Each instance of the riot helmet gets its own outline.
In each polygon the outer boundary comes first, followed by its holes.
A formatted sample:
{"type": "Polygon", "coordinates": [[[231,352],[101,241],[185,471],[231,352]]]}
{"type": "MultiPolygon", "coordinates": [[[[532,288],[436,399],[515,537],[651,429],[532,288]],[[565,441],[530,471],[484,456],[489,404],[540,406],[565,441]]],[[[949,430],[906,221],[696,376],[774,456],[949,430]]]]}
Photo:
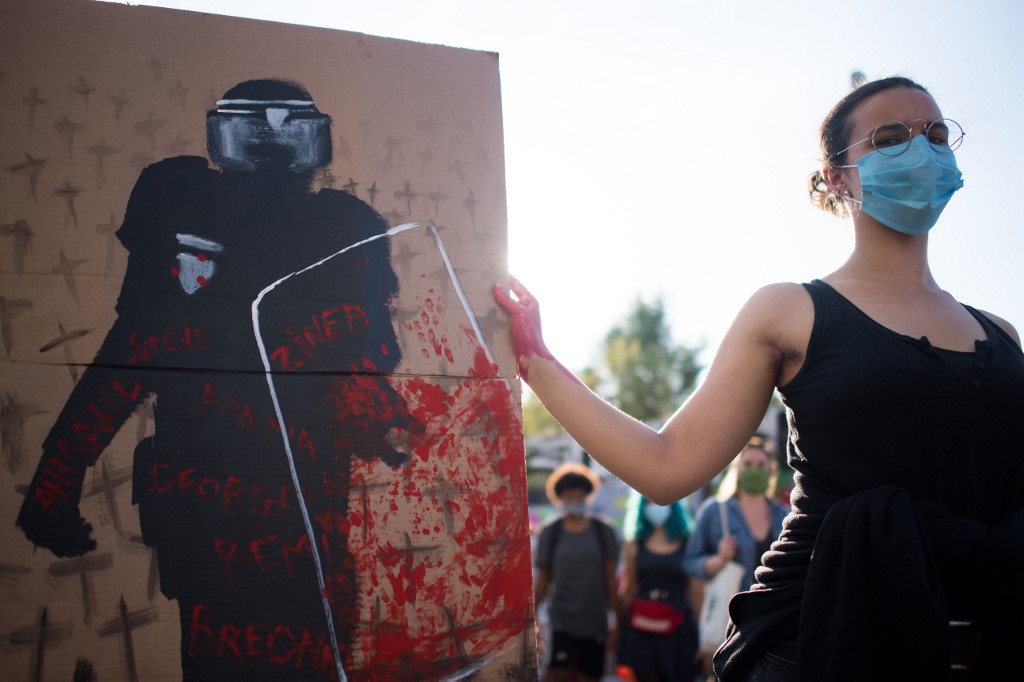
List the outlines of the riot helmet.
{"type": "Polygon", "coordinates": [[[319,111],[308,92],[300,84],[280,79],[260,79],[242,82],[228,90],[207,115],[207,143],[211,160],[225,171],[286,171],[297,174],[307,174],[330,163],[332,153],[330,130],[331,118],[319,111]]]}

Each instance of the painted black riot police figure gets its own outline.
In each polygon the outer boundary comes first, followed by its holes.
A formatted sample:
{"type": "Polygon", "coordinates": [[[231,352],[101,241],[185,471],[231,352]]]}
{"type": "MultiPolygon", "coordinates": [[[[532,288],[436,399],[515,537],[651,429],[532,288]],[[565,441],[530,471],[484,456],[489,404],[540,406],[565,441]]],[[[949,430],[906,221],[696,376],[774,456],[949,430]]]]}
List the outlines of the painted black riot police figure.
{"type": "Polygon", "coordinates": [[[138,505],[144,540],[157,550],[162,592],[180,605],[182,663],[186,679],[328,679],[339,676],[334,640],[343,657],[355,619],[356,579],[346,540],[351,457],[376,458],[397,466],[405,457],[392,447],[417,426],[384,375],[395,369],[401,356],[392,326],[390,303],[397,290],[383,218],[352,194],[329,189],[311,192],[312,176],[331,159],[330,121],[301,86],[283,80],[255,80],[232,87],[208,114],[208,149],[218,172],[202,157],[171,157],[146,168],[135,183],[118,236],[129,253],[116,319],[94,361],[75,388],[50,433],[17,522],[31,541],[61,556],[77,556],[95,548],[90,525],[79,512],[83,478],[132,412],[153,396],[155,432],[135,450],[133,500],[138,505]]]}

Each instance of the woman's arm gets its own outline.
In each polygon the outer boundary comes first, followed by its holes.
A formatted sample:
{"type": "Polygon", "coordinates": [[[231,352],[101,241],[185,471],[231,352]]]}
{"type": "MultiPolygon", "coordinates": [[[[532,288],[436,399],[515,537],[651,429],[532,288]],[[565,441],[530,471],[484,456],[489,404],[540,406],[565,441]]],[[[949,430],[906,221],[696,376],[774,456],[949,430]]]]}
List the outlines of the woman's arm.
{"type": "Polygon", "coordinates": [[[707,581],[710,577],[704,570],[706,559],[714,553],[717,544],[712,536],[711,520],[716,514],[717,501],[709,499],[699,509],[694,529],[687,542],[683,560],[683,569],[692,580],[707,581]]]}
{"type": "Polygon", "coordinates": [[[720,506],[728,503],[711,499],[701,507],[695,531],[689,540],[683,562],[684,569],[690,576],[699,580],[710,580],[736,555],[736,541],[732,538],[725,538],[721,523],[721,513],[720,506]]]}
{"type": "Polygon", "coordinates": [[[735,557],[737,552],[737,543],[734,537],[722,537],[718,544],[716,553],[708,556],[705,560],[703,566],[704,572],[709,578],[713,577],[723,569],[727,563],[735,557]]]}
{"type": "Polygon", "coordinates": [[[543,343],[538,301],[520,284],[513,279],[511,295],[496,284],[494,297],[511,315],[510,326],[521,375],[554,416],[582,448],[629,485],[661,505],[681,498],[700,487],[726,467],[761,422],[777,381],[804,352],[814,314],[810,299],[799,285],[771,285],[756,292],[740,312],[723,341],[702,385],[658,432],[618,410],[589,390],[556,360],[543,343]]]}

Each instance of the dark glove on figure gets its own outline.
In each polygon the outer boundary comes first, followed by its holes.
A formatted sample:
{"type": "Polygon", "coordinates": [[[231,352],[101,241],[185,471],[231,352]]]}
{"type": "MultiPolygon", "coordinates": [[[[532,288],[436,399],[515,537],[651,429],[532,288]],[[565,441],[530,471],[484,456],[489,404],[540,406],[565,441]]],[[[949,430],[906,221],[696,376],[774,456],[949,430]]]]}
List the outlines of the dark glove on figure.
{"type": "Polygon", "coordinates": [[[92,527],[82,516],[78,504],[69,501],[63,502],[55,501],[45,508],[30,490],[27,498],[20,511],[16,524],[36,546],[47,548],[55,555],[60,558],[79,556],[96,549],[98,543],[91,537],[92,527]]]}

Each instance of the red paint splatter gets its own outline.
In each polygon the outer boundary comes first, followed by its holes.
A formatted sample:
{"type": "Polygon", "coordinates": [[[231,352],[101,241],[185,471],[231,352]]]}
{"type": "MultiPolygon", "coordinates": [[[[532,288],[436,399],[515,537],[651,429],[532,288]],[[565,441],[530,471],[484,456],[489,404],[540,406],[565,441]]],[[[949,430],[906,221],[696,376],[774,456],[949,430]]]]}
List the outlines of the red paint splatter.
{"type": "MultiPolygon", "coordinates": [[[[478,660],[498,653],[520,638],[533,617],[531,564],[523,443],[519,412],[510,387],[480,346],[474,332],[464,326],[454,348],[446,334],[445,310],[432,289],[417,318],[402,324],[425,358],[444,356],[452,365],[472,348],[472,364],[466,377],[393,377],[391,384],[405,400],[405,411],[424,428],[404,441],[404,451],[413,455],[405,465],[394,469],[378,461],[354,460],[347,522],[356,530],[347,537],[359,583],[360,602],[352,608],[352,618],[360,622],[346,657],[346,668],[364,680],[393,680],[397,661],[405,679],[436,679],[459,671],[465,663],[461,653],[478,660]]],[[[376,413],[383,409],[371,398],[368,411],[376,413]]],[[[364,399],[357,389],[347,395],[364,399]]]]}
{"type": "Polygon", "coordinates": [[[473,366],[469,372],[469,376],[473,377],[482,378],[495,377],[499,376],[499,369],[496,364],[490,361],[482,348],[477,348],[474,352],[474,361],[473,366]]]}

